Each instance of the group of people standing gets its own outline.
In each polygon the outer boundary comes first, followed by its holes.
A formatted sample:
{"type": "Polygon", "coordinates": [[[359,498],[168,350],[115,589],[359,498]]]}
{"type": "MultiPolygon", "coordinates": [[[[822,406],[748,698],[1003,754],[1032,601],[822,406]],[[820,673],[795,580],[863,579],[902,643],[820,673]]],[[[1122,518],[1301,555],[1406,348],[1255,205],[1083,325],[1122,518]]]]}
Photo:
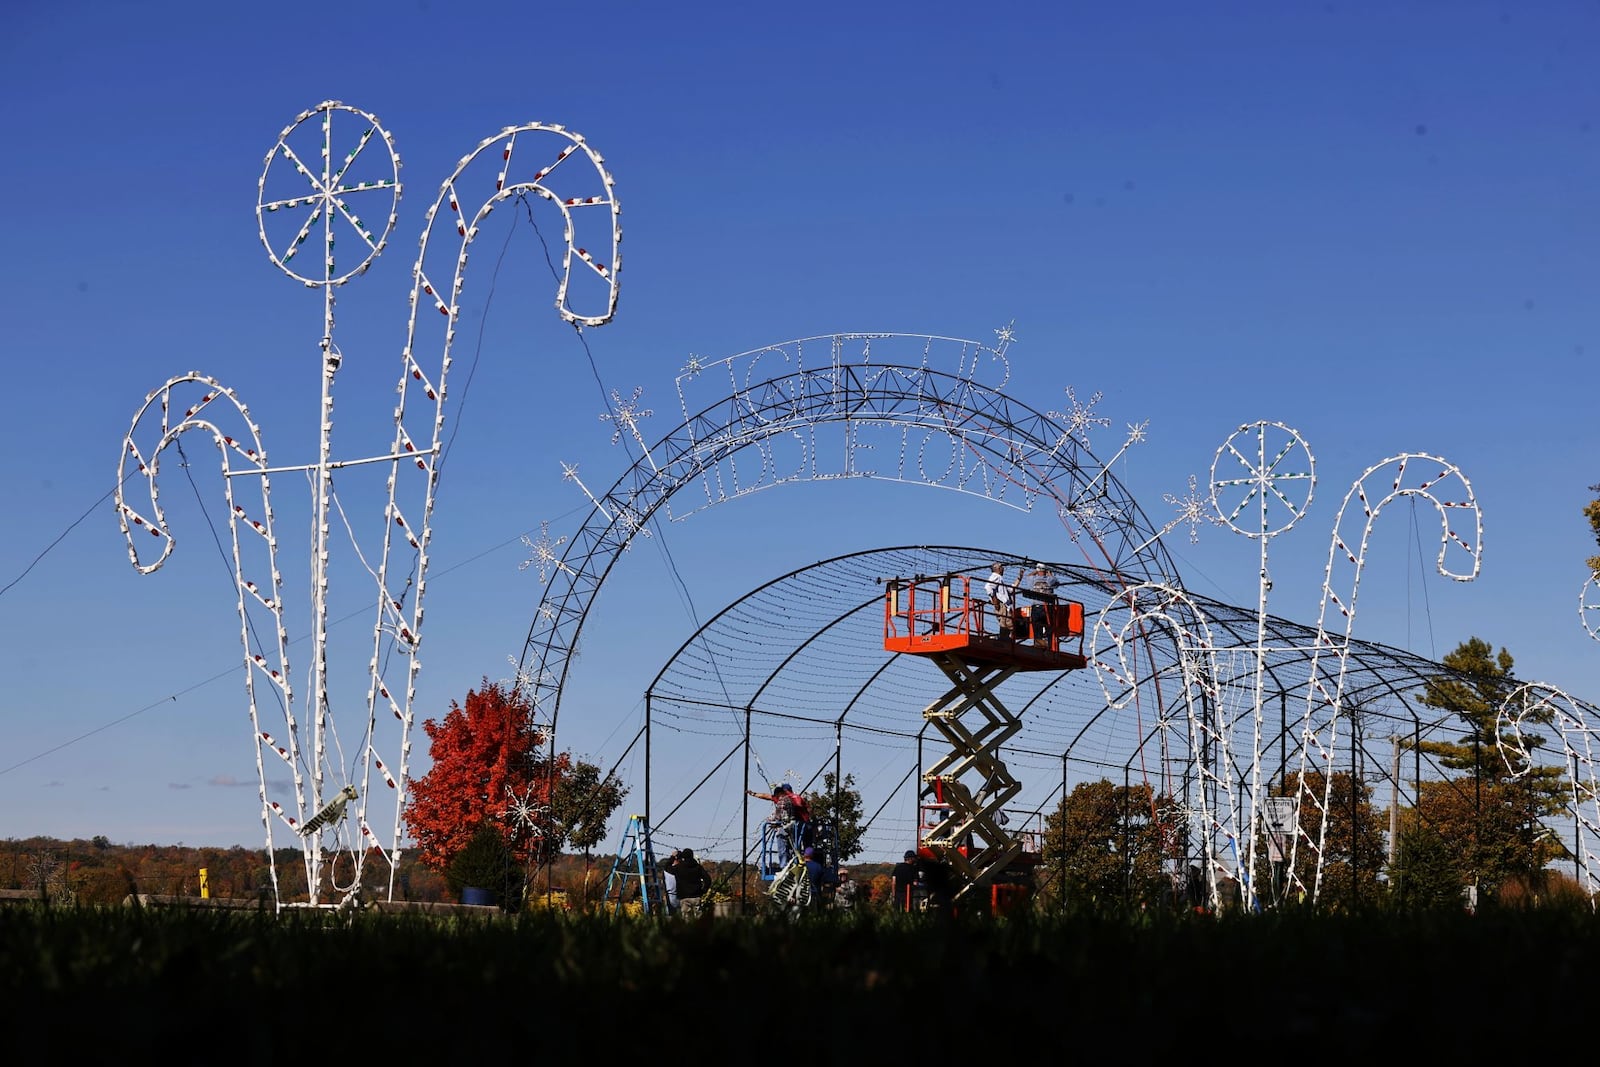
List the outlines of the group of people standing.
{"type": "Polygon", "coordinates": [[[1017,609],[1017,596],[1022,582],[1026,577],[1028,592],[1036,602],[1031,605],[1026,621],[1035,646],[1049,647],[1051,642],[1049,605],[1055,601],[1055,591],[1060,583],[1048,568],[1040,563],[1030,571],[1024,566],[1018,566],[1018,577],[1014,580],[1007,578],[1005,564],[996,561],[984,586],[984,593],[997,618],[999,634],[1004,639],[1016,639],[1015,627],[1019,617],[1017,609]]]}
{"type": "MultiPolygon", "coordinates": [[[[814,846],[806,846],[796,861],[780,872],[770,891],[775,900],[796,912],[829,906],[842,910],[852,910],[860,899],[860,887],[851,877],[848,868],[830,866],[814,846]]],[[[920,856],[915,850],[906,850],[903,861],[893,867],[893,906],[898,910],[919,911],[940,906],[946,894],[942,866],[920,856]]],[[[664,882],[667,910],[671,913],[698,915],[705,895],[713,883],[710,875],[688,847],[673,851],[668,859],[658,865],[664,882]]]]}

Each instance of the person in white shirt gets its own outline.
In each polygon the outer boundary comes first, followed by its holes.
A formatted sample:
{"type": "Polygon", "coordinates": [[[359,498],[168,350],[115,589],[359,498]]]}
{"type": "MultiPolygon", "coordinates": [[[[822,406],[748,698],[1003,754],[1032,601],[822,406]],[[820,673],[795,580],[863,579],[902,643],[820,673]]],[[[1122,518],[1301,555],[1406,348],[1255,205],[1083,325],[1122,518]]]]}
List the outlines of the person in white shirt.
{"type": "Polygon", "coordinates": [[[1012,631],[1015,598],[1013,584],[1005,577],[1005,566],[997,561],[992,566],[991,574],[985,584],[985,593],[998,621],[999,634],[1002,638],[1011,639],[1012,631]]]}

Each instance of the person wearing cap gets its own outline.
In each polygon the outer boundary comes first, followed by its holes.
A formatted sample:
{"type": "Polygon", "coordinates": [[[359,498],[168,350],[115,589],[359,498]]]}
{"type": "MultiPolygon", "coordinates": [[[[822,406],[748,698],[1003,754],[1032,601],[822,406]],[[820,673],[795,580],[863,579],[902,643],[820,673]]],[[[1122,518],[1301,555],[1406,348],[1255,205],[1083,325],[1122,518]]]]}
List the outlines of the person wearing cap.
{"type": "Polygon", "coordinates": [[[893,906],[896,910],[906,911],[911,910],[910,905],[912,888],[917,884],[920,878],[918,853],[914,850],[905,850],[903,861],[895,865],[892,872],[893,906]]]}
{"type": "Polygon", "coordinates": [[[747,795],[772,802],[775,810],[767,820],[768,838],[777,842],[777,867],[781,869],[788,864],[792,857],[795,844],[806,836],[804,824],[809,821],[809,810],[800,794],[796,793],[790,784],[786,782],[773,785],[771,794],[747,790],[747,795]]]}
{"type": "Polygon", "coordinates": [[[990,576],[985,583],[984,592],[996,616],[1000,636],[1005,639],[1012,638],[1012,632],[1015,597],[1013,586],[1006,576],[1004,563],[996,562],[992,564],[990,576]]]}
{"type": "Polygon", "coordinates": [[[802,854],[807,877],[810,885],[810,905],[815,906],[822,902],[823,896],[824,872],[822,863],[816,855],[815,847],[806,847],[802,854]]]}
{"type": "Polygon", "coordinates": [[[848,869],[842,867],[837,870],[837,883],[834,893],[834,906],[839,909],[852,911],[859,887],[850,876],[848,869]]]}
{"type": "Polygon", "coordinates": [[[1060,583],[1046,566],[1040,562],[1030,573],[1030,586],[1031,594],[1036,602],[1030,606],[1030,616],[1033,640],[1036,646],[1047,646],[1051,645],[1050,620],[1050,606],[1055,600],[1055,590],[1060,583]]]}

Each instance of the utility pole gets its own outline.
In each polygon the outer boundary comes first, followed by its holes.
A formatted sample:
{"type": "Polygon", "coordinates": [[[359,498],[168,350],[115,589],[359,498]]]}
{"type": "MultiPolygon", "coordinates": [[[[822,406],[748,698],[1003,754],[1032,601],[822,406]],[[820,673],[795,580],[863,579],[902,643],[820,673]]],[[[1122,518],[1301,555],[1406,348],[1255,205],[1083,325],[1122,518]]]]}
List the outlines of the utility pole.
{"type": "Polygon", "coordinates": [[[1398,801],[1400,790],[1400,738],[1398,734],[1391,734],[1391,740],[1393,748],[1391,771],[1392,786],[1388,851],[1388,862],[1391,872],[1396,859],[1398,828],[1398,801]]]}

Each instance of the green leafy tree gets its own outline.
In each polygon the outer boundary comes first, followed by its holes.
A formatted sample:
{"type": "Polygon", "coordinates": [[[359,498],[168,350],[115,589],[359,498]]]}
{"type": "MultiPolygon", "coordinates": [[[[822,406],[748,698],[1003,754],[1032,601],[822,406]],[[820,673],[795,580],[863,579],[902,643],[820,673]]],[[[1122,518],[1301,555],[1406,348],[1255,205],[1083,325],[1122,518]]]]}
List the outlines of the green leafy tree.
{"type": "Polygon", "coordinates": [[[863,848],[861,823],[863,812],[861,794],[856,788],[853,774],[846,773],[841,786],[834,772],[826,772],[823,777],[823,790],[808,796],[808,802],[814,819],[820,822],[832,821],[836,830],[839,861],[844,862],[858,855],[863,848]]]}
{"type": "Polygon", "coordinates": [[[1460,909],[1463,905],[1462,889],[1464,881],[1459,854],[1439,829],[1423,823],[1412,813],[1408,813],[1399,834],[1394,863],[1390,870],[1390,900],[1395,907],[1409,911],[1460,909]]]}
{"type": "Polygon", "coordinates": [[[1492,894],[1509,877],[1536,886],[1547,864],[1566,853],[1558,838],[1545,830],[1542,819],[1563,812],[1566,792],[1564,768],[1536,765],[1530,757],[1547,742],[1533,730],[1549,720],[1549,711],[1536,711],[1522,718],[1519,744],[1529,755],[1523,757],[1515,746],[1501,747],[1500,711],[1517,684],[1512,676],[1513,658],[1504,648],[1495,654],[1490,644],[1473,636],[1447,655],[1442,662],[1452,672],[1427,679],[1420,699],[1423,704],[1454,714],[1466,729],[1455,741],[1422,741],[1417,748],[1434,757],[1449,774],[1444,780],[1419,783],[1415,817],[1458,845],[1462,884],[1476,884],[1482,893],[1492,894]]]}
{"type": "MultiPolygon", "coordinates": [[[[1600,498],[1591,501],[1585,506],[1584,514],[1589,523],[1597,545],[1600,545],[1600,498]]],[[[1588,557],[1586,563],[1592,574],[1600,575],[1600,555],[1588,557]]],[[[1589,491],[1600,493],[1600,483],[1589,487],[1589,491]]]]}
{"type": "MultiPolygon", "coordinates": [[[[1289,775],[1287,786],[1277,795],[1327,797],[1328,806],[1325,814],[1314,804],[1302,802],[1297,809],[1298,827],[1303,836],[1294,850],[1293,884],[1311,890],[1316,883],[1317,851],[1306,843],[1321,841],[1322,867],[1318,904],[1336,908],[1372,907],[1380,902],[1380,877],[1386,862],[1384,816],[1371,805],[1371,787],[1350,772],[1335,772],[1331,779],[1331,790],[1325,788],[1328,778],[1319,771],[1304,774],[1304,789],[1300,789],[1301,775],[1289,775]]],[[[1256,871],[1267,869],[1258,855],[1256,871]]]]}
{"type": "Polygon", "coordinates": [[[1104,779],[1079,784],[1046,819],[1041,860],[1044,872],[1043,896],[1094,909],[1163,905],[1172,895],[1172,881],[1163,868],[1169,836],[1154,815],[1153,791],[1148,785],[1116,786],[1104,779]]]}
{"type": "Polygon", "coordinates": [[[554,809],[555,829],[563,841],[580,851],[587,861],[594,847],[606,838],[609,821],[629,791],[614,775],[602,775],[599,766],[580,759],[572,765],[570,771],[560,779],[555,790],[554,809]]]}

